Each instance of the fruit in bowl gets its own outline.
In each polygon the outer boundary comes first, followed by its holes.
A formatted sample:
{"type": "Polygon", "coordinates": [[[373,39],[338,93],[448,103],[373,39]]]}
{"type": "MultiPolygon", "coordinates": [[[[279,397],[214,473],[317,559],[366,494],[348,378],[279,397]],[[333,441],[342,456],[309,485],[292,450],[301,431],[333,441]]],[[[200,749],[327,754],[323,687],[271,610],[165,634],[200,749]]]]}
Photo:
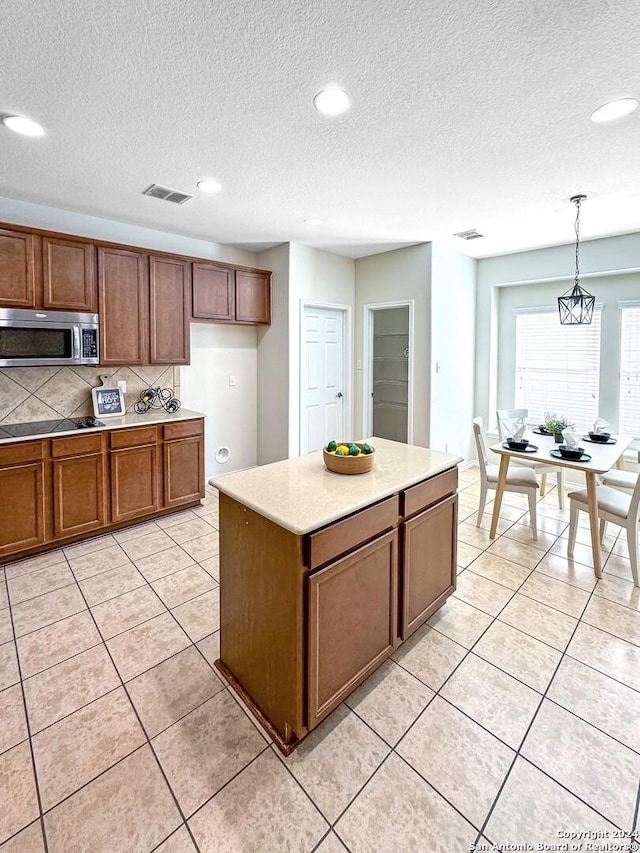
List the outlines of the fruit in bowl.
{"type": "Polygon", "coordinates": [[[591,441],[598,443],[606,443],[611,439],[611,434],[607,432],[589,432],[588,435],[591,441]]]}
{"type": "Polygon", "coordinates": [[[375,449],[366,442],[338,442],[332,439],[323,450],[323,456],[326,467],[332,472],[346,474],[354,474],[365,473],[373,468],[375,449]]]}

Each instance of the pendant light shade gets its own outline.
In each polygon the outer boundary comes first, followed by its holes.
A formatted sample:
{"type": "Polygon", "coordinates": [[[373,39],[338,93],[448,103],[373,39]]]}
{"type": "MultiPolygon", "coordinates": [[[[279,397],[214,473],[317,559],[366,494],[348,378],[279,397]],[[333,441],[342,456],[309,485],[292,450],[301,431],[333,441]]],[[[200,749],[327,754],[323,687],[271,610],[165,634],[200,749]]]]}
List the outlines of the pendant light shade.
{"type": "Polygon", "coordinates": [[[575,261],[575,282],[573,288],[558,298],[558,305],[561,324],[566,325],[588,324],[592,322],[595,303],[595,297],[586,291],[579,283],[579,235],[580,205],[587,198],[584,194],[571,197],[570,201],[576,205],[576,215],[575,228],[576,238],[575,261]]]}

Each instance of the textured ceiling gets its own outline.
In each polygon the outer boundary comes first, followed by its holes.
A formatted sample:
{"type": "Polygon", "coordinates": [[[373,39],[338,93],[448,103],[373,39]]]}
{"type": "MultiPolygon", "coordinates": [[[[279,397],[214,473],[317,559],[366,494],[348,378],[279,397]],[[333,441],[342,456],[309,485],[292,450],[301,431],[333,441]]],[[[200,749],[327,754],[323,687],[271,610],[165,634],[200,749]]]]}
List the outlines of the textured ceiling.
{"type": "Polygon", "coordinates": [[[595,125],[588,118],[594,108],[617,97],[640,97],[640,4],[635,0],[477,0],[457,5],[443,0],[306,0],[27,0],[0,0],[3,40],[0,58],[0,112],[25,114],[44,124],[48,134],[39,140],[20,137],[0,126],[0,194],[252,249],[294,240],[355,257],[431,239],[477,257],[572,241],[575,210],[567,198],[578,192],[588,193],[581,217],[583,239],[640,230],[640,109],[617,124],[595,125]],[[140,194],[153,181],[191,194],[202,177],[218,178],[224,191],[175,206],[140,194]],[[312,96],[326,84],[342,85],[352,95],[353,107],[347,115],[327,119],[313,110],[312,96]],[[477,228],[487,238],[466,243],[452,233],[477,228]],[[313,228],[302,223],[306,216],[325,221],[313,228]]]}

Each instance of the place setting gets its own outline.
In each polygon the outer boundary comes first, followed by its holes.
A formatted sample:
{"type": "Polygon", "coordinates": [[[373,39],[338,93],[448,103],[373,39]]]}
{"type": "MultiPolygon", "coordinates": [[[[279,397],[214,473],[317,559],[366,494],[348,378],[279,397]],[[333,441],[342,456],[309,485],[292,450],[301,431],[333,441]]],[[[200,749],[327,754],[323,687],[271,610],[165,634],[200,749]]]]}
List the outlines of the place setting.
{"type": "Polygon", "coordinates": [[[581,440],[596,444],[601,444],[612,445],[617,443],[617,439],[613,438],[610,432],[608,431],[609,423],[603,419],[598,418],[594,424],[593,430],[582,436],[581,440]]]}
{"type": "Polygon", "coordinates": [[[562,435],[564,443],[549,451],[549,455],[555,458],[560,458],[568,461],[583,462],[589,462],[592,457],[587,453],[583,447],[579,446],[579,439],[570,426],[562,431],[562,435]]]}
{"type": "Polygon", "coordinates": [[[520,420],[513,425],[511,434],[507,435],[506,439],[502,444],[503,448],[516,452],[521,452],[534,453],[538,451],[538,446],[528,441],[524,436],[524,434],[527,428],[525,423],[521,418],[520,420]]]}

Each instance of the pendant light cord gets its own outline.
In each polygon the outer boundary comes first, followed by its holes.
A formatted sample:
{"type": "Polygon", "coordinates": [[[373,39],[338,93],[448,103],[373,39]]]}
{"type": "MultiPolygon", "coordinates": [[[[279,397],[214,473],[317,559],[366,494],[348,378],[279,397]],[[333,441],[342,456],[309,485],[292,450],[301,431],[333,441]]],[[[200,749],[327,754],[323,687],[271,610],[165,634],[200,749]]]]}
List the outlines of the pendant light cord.
{"type": "Polygon", "coordinates": [[[580,215],[580,208],[582,197],[578,196],[575,200],[576,210],[575,231],[576,237],[575,260],[575,281],[574,286],[576,289],[579,285],[579,237],[580,215]]]}

